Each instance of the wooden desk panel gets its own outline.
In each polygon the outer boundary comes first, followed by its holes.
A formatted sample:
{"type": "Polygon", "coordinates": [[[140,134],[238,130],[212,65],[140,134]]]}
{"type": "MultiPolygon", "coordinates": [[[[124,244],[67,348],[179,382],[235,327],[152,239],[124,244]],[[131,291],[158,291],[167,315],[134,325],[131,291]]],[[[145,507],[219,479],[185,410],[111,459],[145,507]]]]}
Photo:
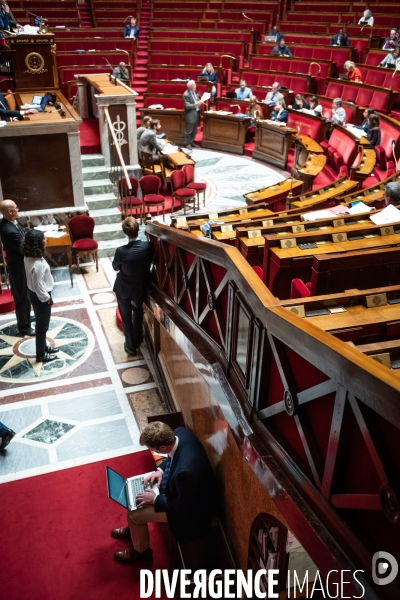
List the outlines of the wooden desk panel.
{"type": "Polygon", "coordinates": [[[184,143],[186,123],[184,110],[168,110],[160,109],[140,108],[140,116],[142,120],[144,116],[149,116],[153,119],[158,119],[161,123],[161,128],[160,132],[165,133],[168,138],[171,142],[179,145],[184,143]]]}
{"type": "Polygon", "coordinates": [[[250,119],[246,119],[229,115],[223,115],[219,114],[214,111],[204,112],[203,138],[202,147],[228,152],[243,154],[246,134],[250,124],[250,119]]]}
{"type": "Polygon", "coordinates": [[[293,142],[293,138],[297,131],[289,128],[271,124],[264,121],[259,121],[255,123],[256,129],[255,148],[252,157],[274,165],[282,169],[286,169],[289,149],[293,142]]]}

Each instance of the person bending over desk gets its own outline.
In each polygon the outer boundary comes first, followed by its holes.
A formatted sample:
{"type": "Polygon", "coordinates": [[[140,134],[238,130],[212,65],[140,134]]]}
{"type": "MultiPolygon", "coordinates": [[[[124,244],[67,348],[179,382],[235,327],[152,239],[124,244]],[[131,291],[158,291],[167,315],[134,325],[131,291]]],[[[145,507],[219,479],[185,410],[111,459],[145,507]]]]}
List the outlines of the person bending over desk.
{"type": "Polygon", "coordinates": [[[152,552],[148,527],[147,523],[167,522],[174,537],[180,543],[187,543],[203,537],[211,527],[211,520],[217,511],[218,501],[216,484],[209,460],[202,444],[190,430],[184,427],[179,427],[173,431],[168,425],[160,422],[153,422],[144,427],[139,440],[140,444],[153,451],[168,455],[158,469],[144,480],[145,486],[157,484],[160,492],[157,496],[153,490],[141,492],[137,496],[138,508],[127,513],[128,526],[115,529],[110,533],[112,537],[132,542],[132,548],[114,553],[114,560],[127,564],[152,559],[152,552]]]}
{"type": "Polygon", "coordinates": [[[273,48],[273,52],[278,52],[279,56],[286,57],[293,57],[293,55],[290,49],[289,48],[286,44],[284,38],[281,38],[281,39],[278,45],[273,48]]]}
{"type": "Polygon", "coordinates": [[[288,120],[288,113],[285,107],[285,103],[283,100],[276,102],[274,111],[273,112],[270,120],[279,122],[284,123],[286,124],[288,120]]]}
{"type": "Polygon", "coordinates": [[[354,62],[350,61],[346,61],[344,64],[344,69],[348,76],[349,80],[349,81],[362,83],[362,78],[361,71],[356,66],[354,62]]]}

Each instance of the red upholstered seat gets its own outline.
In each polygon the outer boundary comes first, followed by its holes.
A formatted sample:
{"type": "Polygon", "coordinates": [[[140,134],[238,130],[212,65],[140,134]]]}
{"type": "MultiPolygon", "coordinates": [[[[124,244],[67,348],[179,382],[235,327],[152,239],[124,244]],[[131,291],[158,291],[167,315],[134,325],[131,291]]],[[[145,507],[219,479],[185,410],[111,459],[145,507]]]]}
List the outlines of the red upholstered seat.
{"type": "Polygon", "coordinates": [[[196,208],[196,192],[192,189],[186,188],[186,179],[185,174],[183,170],[175,170],[171,175],[171,186],[173,198],[177,198],[181,200],[184,208],[184,214],[186,214],[186,202],[193,202],[193,207],[194,213],[196,208]]]}
{"type": "Polygon", "coordinates": [[[137,197],[139,183],[137,179],[133,177],[129,177],[131,188],[131,190],[129,190],[127,182],[123,176],[118,181],[117,185],[121,204],[120,209],[124,216],[133,216],[133,211],[136,218],[139,211],[140,221],[142,224],[143,212],[143,200],[137,197]]]}
{"type": "Polygon", "coordinates": [[[156,194],[146,194],[145,199],[146,204],[151,204],[155,205],[165,201],[165,199],[162,195],[156,194]]]}
{"type": "Polygon", "coordinates": [[[263,270],[258,266],[252,266],[252,268],[257,275],[258,275],[261,280],[263,280],[263,270]]]}
{"type": "MultiPolygon", "coordinates": [[[[159,214],[159,206],[162,206],[163,212],[163,221],[165,218],[165,197],[160,194],[161,183],[161,179],[154,175],[146,175],[141,178],[139,182],[142,192],[144,205],[152,206],[157,208],[157,217],[159,214]]],[[[173,202],[172,204],[172,213],[173,211],[173,202]]]]}
{"type": "Polygon", "coordinates": [[[130,198],[124,198],[122,201],[123,205],[126,206],[132,205],[133,206],[140,206],[144,203],[143,202],[140,198],[134,197],[130,198]]]}
{"type": "Polygon", "coordinates": [[[292,299],[310,297],[310,290],[308,286],[311,284],[304,284],[302,280],[300,279],[293,279],[291,283],[290,299],[292,299]]]}
{"type": "Polygon", "coordinates": [[[79,215],[69,220],[69,229],[73,240],[72,248],[75,254],[78,271],[80,271],[79,258],[79,254],[91,254],[96,264],[96,269],[98,272],[98,251],[97,253],[98,243],[93,238],[93,234],[95,225],[95,221],[92,217],[84,215],[79,215]]]}
{"type": "Polygon", "coordinates": [[[187,197],[191,198],[195,196],[196,194],[195,190],[187,188],[181,188],[174,191],[175,195],[181,198],[185,198],[187,197]]]}
{"type": "Polygon", "coordinates": [[[15,303],[12,295],[11,290],[7,289],[3,290],[0,290],[0,314],[3,314],[15,310],[15,303]]]}
{"type": "Polygon", "coordinates": [[[207,188],[207,184],[199,182],[194,182],[194,169],[193,165],[185,165],[182,170],[185,175],[185,183],[186,187],[195,191],[197,195],[198,203],[198,209],[200,201],[199,199],[201,191],[203,194],[203,204],[205,207],[205,192],[207,188]]]}

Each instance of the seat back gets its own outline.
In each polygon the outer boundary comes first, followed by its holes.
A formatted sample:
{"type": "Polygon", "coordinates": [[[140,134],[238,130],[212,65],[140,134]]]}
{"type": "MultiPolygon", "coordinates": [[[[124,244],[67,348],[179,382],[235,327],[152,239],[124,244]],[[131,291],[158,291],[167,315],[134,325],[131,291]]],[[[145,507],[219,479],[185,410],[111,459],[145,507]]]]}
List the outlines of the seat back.
{"type": "Polygon", "coordinates": [[[191,165],[185,165],[182,170],[184,172],[185,176],[185,185],[187,185],[190,183],[194,182],[194,167],[191,165]]]}
{"type": "Polygon", "coordinates": [[[142,164],[142,168],[148,170],[150,170],[154,175],[155,173],[155,167],[153,158],[152,153],[147,151],[141,150],[140,153],[142,164]]]}
{"type": "Polygon", "coordinates": [[[139,184],[142,191],[143,197],[149,194],[159,194],[160,188],[161,186],[161,182],[160,178],[154,175],[145,175],[139,180],[139,184]]]}
{"type": "MultiPolygon", "coordinates": [[[[127,183],[125,177],[123,177],[118,180],[117,185],[119,194],[122,199],[128,195],[128,190],[127,183]]],[[[137,196],[138,186],[139,186],[139,182],[136,178],[132,177],[128,177],[131,185],[131,191],[129,195],[133,196],[137,196]]]]}
{"type": "Polygon", "coordinates": [[[175,170],[175,171],[171,173],[171,180],[170,178],[172,191],[174,192],[179,189],[185,187],[185,173],[181,170],[175,170]]]}
{"type": "Polygon", "coordinates": [[[93,233],[95,225],[95,221],[92,217],[84,215],[78,215],[69,220],[69,229],[72,236],[74,240],[77,240],[85,238],[89,238],[93,239],[93,233]]]}

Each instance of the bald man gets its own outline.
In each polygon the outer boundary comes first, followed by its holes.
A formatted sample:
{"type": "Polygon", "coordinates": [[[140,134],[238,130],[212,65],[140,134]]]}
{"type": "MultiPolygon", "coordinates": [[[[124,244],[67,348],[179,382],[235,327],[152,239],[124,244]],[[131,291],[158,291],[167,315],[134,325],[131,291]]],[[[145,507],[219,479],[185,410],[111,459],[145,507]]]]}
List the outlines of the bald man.
{"type": "Polygon", "coordinates": [[[27,283],[24,262],[24,258],[20,250],[21,243],[25,235],[25,231],[19,224],[17,220],[19,215],[17,206],[15,202],[11,200],[5,200],[0,203],[0,211],[3,217],[0,223],[0,237],[7,255],[7,263],[12,294],[14,298],[17,322],[19,331],[22,336],[28,335],[31,336],[35,335],[35,330],[31,328],[30,321],[30,310],[31,306],[27,293],[27,283]]]}

